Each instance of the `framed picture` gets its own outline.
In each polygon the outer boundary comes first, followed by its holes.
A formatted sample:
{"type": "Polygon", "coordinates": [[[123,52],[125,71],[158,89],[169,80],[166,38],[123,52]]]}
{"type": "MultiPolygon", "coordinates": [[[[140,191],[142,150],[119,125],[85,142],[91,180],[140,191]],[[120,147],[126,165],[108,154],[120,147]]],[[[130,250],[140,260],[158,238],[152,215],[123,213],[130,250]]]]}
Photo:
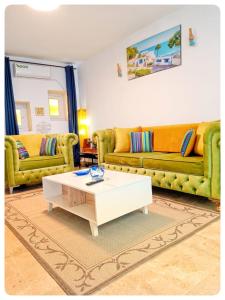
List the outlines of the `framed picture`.
{"type": "Polygon", "coordinates": [[[161,71],[175,67],[181,65],[181,25],[179,25],[159,33],[137,43],[132,45],[127,48],[127,57],[128,79],[130,80],[161,71]]]}
{"type": "Polygon", "coordinates": [[[36,116],[44,116],[44,107],[35,107],[35,112],[36,116]]]}

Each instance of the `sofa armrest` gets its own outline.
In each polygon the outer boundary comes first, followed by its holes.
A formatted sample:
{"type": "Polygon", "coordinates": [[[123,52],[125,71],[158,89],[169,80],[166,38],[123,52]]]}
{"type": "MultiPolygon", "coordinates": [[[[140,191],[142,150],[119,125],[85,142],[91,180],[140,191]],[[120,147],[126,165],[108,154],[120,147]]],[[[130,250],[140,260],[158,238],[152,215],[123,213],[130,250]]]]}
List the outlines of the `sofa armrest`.
{"type": "Polygon", "coordinates": [[[98,163],[100,164],[104,162],[104,158],[105,154],[113,152],[115,147],[115,141],[114,130],[112,129],[107,129],[105,130],[100,130],[93,133],[93,139],[95,140],[97,144],[98,158],[98,163]]]}
{"type": "Polygon", "coordinates": [[[73,133],[68,133],[64,134],[57,134],[57,153],[64,155],[65,163],[71,166],[72,167],[74,167],[73,150],[73,146],[77,144],[79,140],[78,135],[77,135],[73,133]]]}
{"type": "Polygon", "coordinates": [[[218,199],[220,199],[220,160],[221,162],[220,155],[220,123],[218,122],[213,122],[206,130],[204,136],[204,173],[205,171],[204,175],[209,178],[211,179],[211,198],[218,199]]]}
{"type": "Polygon", "coordinates": [[[5,136],[5,181],[6,181],[8,186],[13,187],[11,186],[15,186],[15,179],[14,175],[16,171],[19,171],[19,155],[17,149],[16,143],[14,139],[13,138],[9,136],[5,136]]]}

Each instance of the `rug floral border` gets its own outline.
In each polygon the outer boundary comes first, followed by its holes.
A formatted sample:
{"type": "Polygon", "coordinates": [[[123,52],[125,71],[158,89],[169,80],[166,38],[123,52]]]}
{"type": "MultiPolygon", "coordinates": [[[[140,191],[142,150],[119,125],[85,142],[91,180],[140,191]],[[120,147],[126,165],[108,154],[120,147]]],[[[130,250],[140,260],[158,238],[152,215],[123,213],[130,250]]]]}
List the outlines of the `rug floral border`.
{"type": "Polygon", "coordinates": [[[130,248],[123,251],[88,269],[82,265],[65,249],[48,235],[35,225],[23,214],[13,206],[13,201],[25,196],[29,197],[43,193],[41,191],[26,194],[22,194],[15,197],[7,197],[5,207],[5,215],[6,225],[14,232],[17,237],[46,270],[56,281],[67,294],[72,295],[83,295],[92,293],[103,285],[107,283],[131,269],[170,246],[186,238],[218,218],[219,214],[213,211],[171,201],[159,196],[154,196],[154,202],[161,206],[187,213],[189,217],[181,222],[154,235],[150,238],[130,248]],[[72,278],[67,276],[66,272],[69,267],[70,271],[69,274],[73,274],[72,278]]]}

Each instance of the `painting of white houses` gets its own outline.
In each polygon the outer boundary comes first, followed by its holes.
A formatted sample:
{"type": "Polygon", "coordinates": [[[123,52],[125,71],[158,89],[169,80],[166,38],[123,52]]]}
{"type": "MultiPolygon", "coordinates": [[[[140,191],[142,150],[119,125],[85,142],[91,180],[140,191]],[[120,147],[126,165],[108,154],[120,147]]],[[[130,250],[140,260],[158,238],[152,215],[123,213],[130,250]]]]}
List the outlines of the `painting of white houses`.
{"type": "Polygon", "coordinates": [[[179,25],[177,26],[165,31],[150,37],[127,48],[128,79],[130,80],[164,70],[177,66],[181,64],[181,26],[179,25]]]}

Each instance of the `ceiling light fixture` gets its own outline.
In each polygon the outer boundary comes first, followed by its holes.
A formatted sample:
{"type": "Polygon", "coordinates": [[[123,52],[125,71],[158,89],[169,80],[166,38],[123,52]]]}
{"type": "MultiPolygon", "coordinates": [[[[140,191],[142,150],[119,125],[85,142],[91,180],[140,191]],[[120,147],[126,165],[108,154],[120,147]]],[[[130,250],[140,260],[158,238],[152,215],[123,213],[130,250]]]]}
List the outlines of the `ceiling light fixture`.
{"type": "Polygon", "coordinates": [[[30,7],[33,9],[41,11],[51,11],[56,9],[60,6],[59,5],[55,3],[51,3],[47,2],[47,3],[40,2],[38,3],[37,1],[36,3],[28,5],[30,7]]]}

